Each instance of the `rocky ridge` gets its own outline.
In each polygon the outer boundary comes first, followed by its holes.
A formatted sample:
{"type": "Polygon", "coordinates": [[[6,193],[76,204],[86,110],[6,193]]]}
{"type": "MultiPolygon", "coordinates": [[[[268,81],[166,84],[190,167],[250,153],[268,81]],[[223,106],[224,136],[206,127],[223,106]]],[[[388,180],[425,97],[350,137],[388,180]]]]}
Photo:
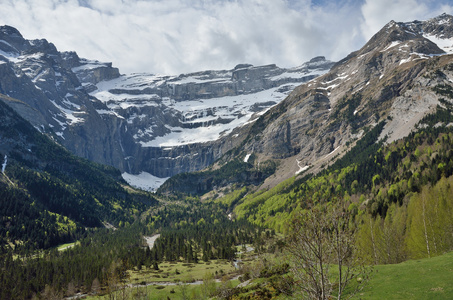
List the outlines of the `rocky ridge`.
{"type": "MultiPolygon", "coordinates": [[[[8,26],[2,26],[0,30],[0,91],[3,100],[12,107],[35,127],[42,132],[52,135],[54,139],[76,154],[98,162],[114,165],[121,160],[122,155],[118,141],[119,138],[115,129],[118,125],[118,120],[101,118],[95,107],[104,106],[101,102],[95,101],[88,95],[76,76],[71,70],[68,65],[67,55],[58,52],[54,45],[44,40],[25,40],[16,29],[8,26]]],[[[78,59],[74,53],[72,57],[78,59]]]]}
{"type": "Polygon", "coordinates": [[[124,119],[124,129],[123,136],[129,140],[123,144],[127,165],[125,172],[136,173],[144,170],[159,177],[168,177],[183,172],[202,170],[239,143],[228,137],[234,130],[245,125],[284,99],[295,86],[326,72],[334,64],[319,56],[297,68],[289,69],[281,69],[274,65],[255,67],[251,65],[238,65],[233,70],[223,71],[207,71],[175,76],[163,76],[147,74],[138,74],[124,75],[115,79],[98,83],[90,95],[104,103],[110,110],[97,110],[100,115],[112,114],[124,119]]]}

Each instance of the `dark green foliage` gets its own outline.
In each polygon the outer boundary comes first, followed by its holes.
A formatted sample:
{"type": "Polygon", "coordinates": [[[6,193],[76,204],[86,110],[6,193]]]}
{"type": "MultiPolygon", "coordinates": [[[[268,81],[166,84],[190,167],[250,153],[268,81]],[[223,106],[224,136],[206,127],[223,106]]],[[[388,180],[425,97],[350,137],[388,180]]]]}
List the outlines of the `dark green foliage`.
{"type": "Polygon", "coordinates": [[[159,261],[174,261],[182,258],[188,262],[198,262],[199,259],[206,261],[213,259],[225,259],[232,260],[236,255],[236,245],[248,244],[262,240],[262,229],[250,224],[246,220],[234,221],[229,220],[223,207],[215,203],[201,203],[196,200],[190,202],[188,207],[175,205],[169,206],[147,218],[145,223],[152,224],[148,226],[148,235],[158,230],[161,234],[160,238],[156,240],[152,253],[152,257],[159,261]]]}
{"type": "Polygon", "coordinates": [[[189,200],[180,205],[170,204],[158,210],[129,226],[114,231],[105,229],[95,229],[79,234],[79,244],[65,251],[47,250],[40,254],[25,255],[17,259],[13,259],[12,250],[0,255],[0,299],[29,299],[35,294],[39,295],[44,290],[46,285],[50,285],[55,291],[66,292],[68,284],[72,283],[76,289],[86,293],[94,289],[91,284],[97,279],[102,287],[107,287],[113,279],[120,287],[125,285],[123,281],[127,275],[126,271],[135,268],[140,269],[145,266],[158,271],[160,261],[185,261],[189,263],[196,263],[201,260],[220,259],[234,260],[236,253],[236,245],[257,242],[266,236],[261,229],[244,221],[237,222],[229,220],[223,207],[213,203],[202,203],[196,200],[189,200]],[[155,234],[157,230],[162,236],[157,239],[152,250],[144,246],[142,236],[155,234]]]}
{"type": "Polygon", "coordinates": [[[184,173],[176,175],[165,182],[158,190],[159,193],[167,193],[171,192],[176,193],[183,193],[193,195],[201,195],[216,188],[226,186],[231,184],[248,185],[252,184],[257,185],[261,183],[269,176],[275,172],[276,168],[276,163],[272,161],[268,161],[261,163],[259,169],[255,168],[252,164],[244,162],[238,159],[235,159],[223,165],[220,169],[215,170],[211,170],[193,173],[184,173]]]}
{"type": "Polygon", "coordinates": [[[76,238],[84,231],[81,227],[76,227],[69,230],[61,230],[57,222],[66,223],[64,219],[58,218],[47,211],[41,203],[33,203],[30,198],[23,190],[12,188],[0,182],[0,198],[2,203],[0,207],[0,214],[1,218],[0,229],[0,245],[6,245],[7,240],[14,241],[19,240],[23,242],[16,244],[16,251],[31,249],[48,248],[54,245],[67,242],[76,238]]]}
{"type": "Polygon", "coordinates": [[[142,211],[156,202],[149,194],[132,194],[124,189],[120,172],[112,167],[92,163],[84,159],[76,157],[41,133],[2,102],[0,102],[0,157],[8,156],[8,162],[4,174],[0,174],[1,201],[0,218],[0,245],[13,244],[16,251],[23,253],[32,249],[47,248],[75,239],[87,227],[100,227],[104,220],[116,225],[121,221],[132,223],[134,219],[133,213],[142,211]]]}
{"type": "Polygon", "coordinates": [[[336,161],[332,166],[328,168],[327,172],[341,169],[354,163],[360,163],[364,161],[378,150],[382,145],[382,141],[378,143],[378,139],[385,125],[385,121],[381,121],[381,122],[365,134],[365,136],[358,141],[354,147],[350,150],[341,158],[336,161]]]}
{"type": "Polygon", "coordinates": [[[335,107],[335,109],[331,116],[332,120],[339,121],[344,120],[349,122],[353,124],[355,120],[354,112],[355,112],[357,108],[360,104],[362,99],[362,95],[360,93],[356,93],[349,97],[346,96],[341,99],[335,107]]]}
{"type": "Polygon", "coordinates": [[[97,278],[103,286],[113,275],[118,282],[126,276],[125,270],[153,262],[149,252],[143,249],[140,244],[140,228],[138,224],[128,228],[112,232],[105,229],[101,229],[95,232],[81,236],[80,244],[64,251],[52,250],[45,251],[40,257],[26,256],[21,259],[13,259],[11,252],[0,256],[0,299],[27,299],[42,292],[46,285],[51,285],[55,290],[64,292],[71,281],[75,287],[85,292],[90,291],[92,282],[97,278]]]}
{"type": "Polygon", "coordinates": [[[445,96],[451,99],[453,99],[453,87],[449,85],[444,84],[440,84],[434,87],[433,86],[433,91],[440,95],[445,96]]]}
{"type": "Polygon", "coordinates": [[[444,108],[439,105],[437,105],[435,113],[427,115],[421,119],[420,124],[425,124],[431,126],[435,126],[435,125],[440,123],[446,125],[453,122],[453,109],[452,104],[448,102],[443,99],[440,99],[440,102],[446,106],[446,108],[444,108]]]}

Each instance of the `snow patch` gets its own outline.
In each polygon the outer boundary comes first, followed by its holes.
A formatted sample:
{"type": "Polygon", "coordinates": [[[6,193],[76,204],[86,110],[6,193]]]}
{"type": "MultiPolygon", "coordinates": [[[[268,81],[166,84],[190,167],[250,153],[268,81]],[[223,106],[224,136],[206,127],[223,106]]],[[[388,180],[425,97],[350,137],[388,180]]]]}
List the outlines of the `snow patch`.
{"type": "Polygon", "coordinates": [[[336,152],[340,147],[339,145],[337,148],[336,148],[331,152],[324,157],[325,158],[326,158],[336,152]]]}
{"type": "Polygon", "coordinates": [[[4,159],[4,163],[2,165],[2,172],[4,175],[5,171],[7,164],[7,155],[5,155],[4,159]]]}
{"type": "Polygon", "coordinates": [[[299,170],[295,172],[295,175],[297,175],[307,170],[309,167],[308,165],[304,166],[301,166],[301,162],[300,161],[296,159],[297,164],[299,168],[299,170]]]}
{"type": "Polygon", "coordinates": [[[160,178],[146,172],[141,172],[141,173],[137,175],[131,174],[124,172],[126,173],[122,173],[122,176],[125,181],[132,186],[140,189],[153,192],[157,190],[169,177],[165,178],[160,178]]]}
{"type": "Polygon", "coordinates": [[[243,161],[246,163],[247,163],[251,155],[252,154],[247,154],[244,159],[243,161]]]}
{"type": "Polygon", "coordinates": [[[285,72],[279,75],[271,77],[270,80],[272,81],[276,81],[284,79],[289,79],[287,78],[296,79],[311,76],[319,76],[323,75],[328,71],[322,70],[313,70],[315,71],[307,72],[285,72]]]}
{"type": "Polygon", "coordinates": [[[440,48],[449,54],[453,54],[453,38],[448,39],[442,38],[438,36],[425,34],[424,37],[428,39],[434,43],[440,48]]]}
{"type": "Polygon", "coordinates": [[[150,250],[152,250],[154,246],[155,242],[160,236],[160,234],[156,234],[156,235],[150,237],[148,236],[144,236],[144,238],[146,242],[147,243],[150,250]]]}
{"type": "Polygon", "coordinates": [[[171,83],[178,85],[192,83],[196,84],[207,83],[212,83],[227,82],[231,82],[231,80],[227,80],[220,78],[210,79],[206,79],[189,76],[190,77],[185,77],[171,83]]]}
{"type": "MultiPolygon", "coordinates": [[[[216,98],[191,100],[177,102],[171,105],[171,108],[179,112],[187,118],[199,115],[200,119],[195,118],[189,122],[201,122],[214,121],[220,119],[229,121],[207,126],[203,126],[195,128],[167,127],[171,132],[163,136],[157,137],[153,140],[145,142],[139,141],[142,147],[169,147],[213,141],[231,132],[234,128],[242,126],[257,119],[250,120],[254,113],[250,108],[264,100],[278,103],[288,95],[277,91],[279,87],[271,89],[262,91],[253,94],[249,94],[216,98]],[[213,110],[214,116],[205,116],[206,110],[213,110]]],[[[261,112],[262,114],[271,107],[268,107],[261,112]]]]}
{"type": "MultiPolygon", "coordinates": [[[[80,114],[85,114],[85,112],[81,111],[77,112],[63,107],[59,105],[54,101],[50,100],[51,103],[62,112],[67,120],[69,125],[73,124],[78,123],[84,122],[84,119],[76,116],[75,113],[80,114]]],[[[70,103],[73,105],[76,105],[74,104],[70,103]]]]}
{"type": "Polygon", "coordinates": [[[402,43],[401,41],[394,41],[389,45],[384,49],[380,51],[382,52],[386,52],[385,51],[398,45],[402,43]]]}

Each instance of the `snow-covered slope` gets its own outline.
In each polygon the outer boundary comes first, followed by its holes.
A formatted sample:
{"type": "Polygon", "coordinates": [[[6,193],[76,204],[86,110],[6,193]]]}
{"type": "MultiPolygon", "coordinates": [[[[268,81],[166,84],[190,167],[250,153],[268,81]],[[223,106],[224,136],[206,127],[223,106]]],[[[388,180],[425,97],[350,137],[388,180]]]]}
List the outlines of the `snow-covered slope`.
{"type": "MultiPolygon", "coordinates": [[[[292,174],[305,167],[313,155],[313,149],[318,149],[319,155],[325,155],[346,142],[347,129],[340,135],[329,131],[330,140],[323,139],[318,142],[306,133],[315,134],[345,95],[362,91],[374,99],[385,80],[391,86],[389,71],[453,51],[453,17],[445,14],[427,21],[404,23],[391,22],[362,48],[336,65],[320,56],[296,68],[284,69],[274,65],[256,66],[241,64],[230,70],[204,71],[176,76],[144,74],[121,74],[112,64],[79,58],[75,52],[58,52],[55,46],[45,40],[30,41],[23,38],[16,29],[6,26],[0,28],[0,97],[44,133],[50,134],[73,153],[101,163],[113,165],[126,174],[146,175],[142,171],[162,179],[183,172],[197,171],[204,168],[241,143],[246,138],[240,135],[243,128],[247,128],[268,111],[273,110],[260,120],[260,124],[268,120],[281,120],[277,127],[258,133],[265,135],[260,145],[251,144],[246,154],[262,151],[266,157],[299,155],[293,162],[292,174]],[[298,90],[285,104],[277,107],[293,90],[298,90]],[[306,109],[305,114],[300,114],[300,109],[306,109]],[[289,112],[280,109],[287,106],[289,112]]],[[[365,106],[359,105],[352,114],[358,118],[364,118],[365,106]]],[[[394,123],[404,118],[394,118],[394,123]]],[[[319,137],[327,136],[320,131],[319,137]]]]}
{"type": "Polygon", "coordinates": [[[92,96],[102,101],[110,110],[97,110],[101,114],[114,114],[126,119],[128,126],[128,130],[133,132],[134,141],[144,147],[172,147],[190,144],[214,141],[228,134],[235,128],[249,122],[252,117],[258,116],[274,105],[282,101],[295,86],[327,72],[332,63],[322,58],[317,58],[299,67],[292,69],[280,69],[274,65],[258,67],[254,67],[250,65],[239,65],[234,70],[220,71],[208,71],[177,76],[166,76],[146,74],[138,74],[124,75],[112,80],[100,82],[96,85],[97,89],[91,92],[92,96]],[[161,115],[162,123],[155,117],[158,110],[161,115]]]}

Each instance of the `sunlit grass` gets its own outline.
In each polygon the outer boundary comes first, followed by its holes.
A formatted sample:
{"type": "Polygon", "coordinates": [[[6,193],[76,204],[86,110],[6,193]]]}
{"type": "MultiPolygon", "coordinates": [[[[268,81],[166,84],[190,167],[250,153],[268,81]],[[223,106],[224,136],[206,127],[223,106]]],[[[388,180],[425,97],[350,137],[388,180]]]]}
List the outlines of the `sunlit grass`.
{"type": "Polygon", "coordinates": [[[431,258],[407,261],[399,264],[385,265],[376,266],[370,281],[365,287],[354,299],[411,299],[415,300],[420,299],[453,299],[453,251],[441,256],[431,258]]]}
{"type": "Polygon", "coordinates": [[[129,270],[128,273],[129,277],[128,282],[134,284],[144,282],[148,283],[171,282],[190,282],[203,280],[204,276],[208,273],[210,273],[217,277],[220,277],[224,275],[229,274],[235,271],[234,267],[228,260],[214,260],[207,262],[190,263],[178,262],[166,262],[159,264],[159,270],[143,268],[140,270],[129,270]]]}

